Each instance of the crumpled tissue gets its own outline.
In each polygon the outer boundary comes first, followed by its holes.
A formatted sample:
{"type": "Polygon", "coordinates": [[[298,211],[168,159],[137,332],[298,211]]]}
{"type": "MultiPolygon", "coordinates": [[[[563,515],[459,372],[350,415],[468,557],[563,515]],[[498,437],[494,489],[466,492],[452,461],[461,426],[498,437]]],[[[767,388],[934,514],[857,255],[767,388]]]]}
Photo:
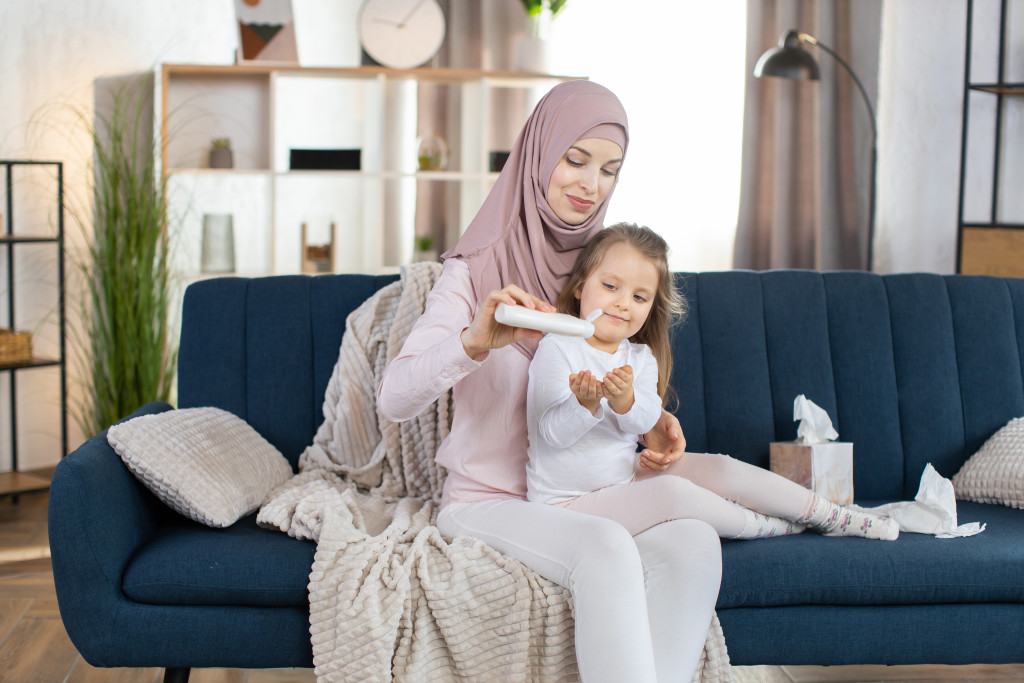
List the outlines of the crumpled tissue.
{"type": "Polygon", "coordinates": [[[794,402],[794,421],[800,420],[797,431],[797,442],[804,444],[818,444],[833,441],[839,436],[834,428],[827,412],[801,394],[797,396],[794,402]]]}
{"type": "Polygon", "coordinates": [[[934,535],[938,538],[953,538],[971,536],[982,532],[987,525],[976,522],[957,525],[957,517],[955,492],[951,481],[942,477],[929,462],[923,472],[918,492],[914,501],[895,502],[871,508],[851,507],[864,511],[890,517],[898,523],[901,531],[934,535]]]}

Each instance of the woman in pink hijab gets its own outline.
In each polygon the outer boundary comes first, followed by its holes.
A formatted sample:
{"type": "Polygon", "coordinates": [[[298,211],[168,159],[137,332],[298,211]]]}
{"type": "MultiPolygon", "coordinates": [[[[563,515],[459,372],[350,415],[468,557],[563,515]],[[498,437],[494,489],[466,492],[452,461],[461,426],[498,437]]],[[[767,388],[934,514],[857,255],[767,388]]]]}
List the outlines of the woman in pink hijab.
{"type": "MultiPolygon", "coordinates": [[[[437,525],[444,535],[471,535],[569,589],[573,595],[577,660],[583,681],[622,681],[689,680],[698,663],[717,598],[722,568],[718,534],[706,523],[695,520],[672,520],[632,536],[620,525],[607,519],[526,501],[527,430],[526,397],[529,364],[541,333],[497,324],[493,315],[500,302],[551,311],[582,246],[600,229],[628,147],[627,117],[615,94],[588,80],[560,83],[542,98],[526,123],[492,191],[458,243],[443,256],[444,268],[401,352],[388,367],[379,390],[378,404],[383,416],[396,422],[414,417],[451,388],[455,406],[451,432],[438,449],[437,460],[448,472],[437,525]]],[[[656,471],[681,457],[685,443],[677,419],[666,411],[646,440],[640,466],[656,471]]]]}

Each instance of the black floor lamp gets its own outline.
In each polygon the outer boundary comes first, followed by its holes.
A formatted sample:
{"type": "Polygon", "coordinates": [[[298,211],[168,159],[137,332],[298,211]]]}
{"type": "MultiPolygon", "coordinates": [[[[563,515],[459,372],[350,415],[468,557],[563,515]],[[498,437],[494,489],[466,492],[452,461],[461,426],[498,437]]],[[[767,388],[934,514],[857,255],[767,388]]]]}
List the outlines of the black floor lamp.
{"type": "Polygon", "coordinates": [[[877,135],[875,114],[865,89],[857,76],[846,62],[834,51],[810,35],[791,29],[780,38],[779,45],[766,51],[757,61],[754,71],[754,77],[773,76],[798,80],[804,79],[813,80],[820,80],[820,69],[815,59],[803,48],[802,43],[814,45],[828,53],[849,73],[863,98],[869,114],[872,136],[869,195],[867,249],[867,270],[872,270],[875,208],[875,189],[877,150],[877,135]]]}

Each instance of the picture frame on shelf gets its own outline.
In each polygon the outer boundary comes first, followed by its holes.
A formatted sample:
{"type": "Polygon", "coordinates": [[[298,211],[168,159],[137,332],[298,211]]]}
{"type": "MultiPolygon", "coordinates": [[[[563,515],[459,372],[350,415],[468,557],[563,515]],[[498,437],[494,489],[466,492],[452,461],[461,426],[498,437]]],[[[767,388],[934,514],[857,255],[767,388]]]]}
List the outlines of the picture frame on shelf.
{"type": "Polygon", "coordinates": [[[271,62],[279,64],[299,64],[294,19],[291,0],[234,0],[235,10],[239,33],[239,47],[235,61],[240,64],[249,63],[271,62]]]}

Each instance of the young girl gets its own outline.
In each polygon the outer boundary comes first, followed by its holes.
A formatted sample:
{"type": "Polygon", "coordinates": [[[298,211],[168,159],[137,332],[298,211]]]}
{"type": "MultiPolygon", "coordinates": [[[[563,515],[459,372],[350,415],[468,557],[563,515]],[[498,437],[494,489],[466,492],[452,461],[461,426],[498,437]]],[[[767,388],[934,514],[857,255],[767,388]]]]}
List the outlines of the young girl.
{"type": "Polygon", "coordinates": [[[791,481],[769,471],[723,455],[687,453],[663,471],[649,471],[637,465],[636,440],[657,422],[667,393],[672,361],[668,329],[684,314],[683,300],[675,289],[667,261],[666,241],[648,228],[619,223],[598,233],[580,254],[567,285],[556,304],[559,311],[583,318],[599,308],[604,312],[594,321],[595,334],[587,339],[549,334],[542,339],[530,367],[527,408],[529,436],[528,499],[611,519],[636,534],[671,519],[698,519],[709,523],[722,538],[743,539],[798,533],[808,526],[824,534],[894,540],[900,527],[892,520],[842,507],[791,481]]]}

